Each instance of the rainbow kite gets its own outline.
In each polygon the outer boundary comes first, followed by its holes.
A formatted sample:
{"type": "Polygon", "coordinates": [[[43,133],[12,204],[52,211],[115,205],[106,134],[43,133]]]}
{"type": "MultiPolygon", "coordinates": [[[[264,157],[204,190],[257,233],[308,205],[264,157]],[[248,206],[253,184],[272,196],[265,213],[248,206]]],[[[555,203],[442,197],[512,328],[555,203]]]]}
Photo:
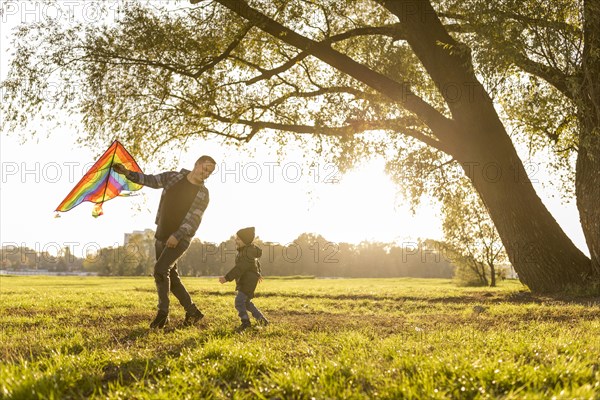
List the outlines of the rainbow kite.
{"type": "Polygon", "coordinates": [[[85,201],[93,202],[95,205],[91,215],[97,217],[103,214],[102,207],[103,203],[117,196],[121,195],[121,191],[135,191],[141,189],[142,185],[137,184],[127,180],[124,176],[119,174],[112,169],[113,163],[118,163],[123,164],[129,171],[143,172],[133,158],[123,146],[122,144],[115,140],[106,151],[83,177],[60,204],[55,211],[65,212],[70,210],[85,201]]]}

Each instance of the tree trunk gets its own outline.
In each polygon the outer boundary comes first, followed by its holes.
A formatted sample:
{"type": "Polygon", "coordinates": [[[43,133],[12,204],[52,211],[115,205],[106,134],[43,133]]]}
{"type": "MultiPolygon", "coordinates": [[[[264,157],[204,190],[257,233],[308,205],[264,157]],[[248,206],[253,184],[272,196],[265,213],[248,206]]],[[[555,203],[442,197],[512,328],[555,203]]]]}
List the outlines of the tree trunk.
{"type": "Polygon", "coordinates": [[[472,268],[478,278],[480,283],[485,286],[488,286],[488,281],[486,275],[486,271],[485,264],[478,261],[474,258],[473,257],[471,261],[472,263],[472,268]]]}
{"type": "Polygon", "coordinates": [[[493,263],[489,264],[491,279],[490,287],[496,287],[496,274],[495,267],[493,263]]]}
{"type": "MultiPolygon", "coordinates": [[[[483,200],[503,242],[510,260],[523,283],[535,292],[548,292],[561,290],[568,286],[579,286],[584,284],[591,271],[589,260],[569,239],[537,195],[515,150],[507,134],[497,118],[490,116],[491,110],[486,110],[481,101],[478,106],[472,106],[471,122],[466,120],[461,125],[473,131],[461,150],[454,154],[483,200]]],[[[466,111],[462,117],[468,117],[466,111]]]]}
{"type": "Polygon", "coordinates": [[[484,285],[487,286],[489,285],[489,282],[487,278],[486,271],[485,263],[482,263],[480,264],[481,268],[481,273],[484,285]]]}
{"type": "Polygon", "coordinates": [[[439,89],[451,113],[457,140],[453,143],[445,143],[451,153],[460,164],[483,200],[497,229],[511,262],[523,283],[536,292],[558,291],[570,286],[583,285],[591,270],[590,261],[572,242],[549,212],[537,195],[489,96],[475,75],[469,49],[449,36],[428,0],[379,1],[397,16],[405,29],[407,41],[439,89]]]}
{"type": "MultiPolygon", "coordinates": [[[[581,129],[580,136],[580,143],[578,157],[576,167],[576,188],[577,206],[579,213],[582,227],[591,258],[591,262],[593,273],[596,279],[600,279],[600,149],[600,142],[598,136],[600,133],[600,121],[597,121],[595,127],[585,127],[581,129]]],[[[580,121],[585,118],[580,117],[580,121]]]]}
{"type": "Polygon", "coordinates": [[[600,0],[585,0],[584,5],[584,48],[583,52],[581,84],[577,100],[579,113],[578,117],[580,126],[579,145],[576,167],[576,189],[577,205],[583,230],[591,257],[592,269],[596,279],[600,279],[600,82],[598,78],[600,74],[600,0]]]}

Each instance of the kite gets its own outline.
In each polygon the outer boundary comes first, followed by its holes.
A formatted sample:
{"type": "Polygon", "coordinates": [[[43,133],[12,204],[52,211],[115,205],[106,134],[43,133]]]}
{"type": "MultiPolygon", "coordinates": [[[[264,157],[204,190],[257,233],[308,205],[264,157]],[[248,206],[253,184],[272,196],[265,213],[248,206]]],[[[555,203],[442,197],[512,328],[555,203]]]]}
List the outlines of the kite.
{"type": "MultiPolygon", "coordinates": [[[[112,166],[116,163],[122,164],[130,171],[142,172],[137,163],[121,143],[115,140],[106,151],[94,164],[60,204],[55,211],[65,212],[70,210],[85,201],[96,203],[92,212],[92,217],[97,217],[103,214],[102,207],[103,203],[117,196],[126,196],[130,194],[121,194],[123,190],[131,192],[141,189],[142,185],[131,182],[124,177],[113,170],[112,166]]],[[[55,217],[60,217],[57,213],[55,217]]]]}

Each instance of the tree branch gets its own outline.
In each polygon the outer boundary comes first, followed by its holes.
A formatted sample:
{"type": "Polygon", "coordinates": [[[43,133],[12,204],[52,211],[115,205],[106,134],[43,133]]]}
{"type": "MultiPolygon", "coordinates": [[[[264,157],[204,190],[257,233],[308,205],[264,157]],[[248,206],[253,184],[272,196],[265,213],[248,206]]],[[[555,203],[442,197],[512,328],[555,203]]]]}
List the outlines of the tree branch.
{"type": "Polygon", "coordinates": [[[250,134],[246,138],[236,137],[236,139],[249,141],[255,134],[264,129],[270,129],[290,132],[300,134],[310,134],[331,136],[348,137],[364,132],[378,130],[385,130],[397,132],[414,138],[420,141],[443,152],[447,152],[443,144],[433,137],[426,135],[417,129],[407,127],[417,122],[413,117],[400,118],[378,121],[367,121],[361,120],[349,121],[347,125],[339,127],[316,126],[312,125],[296,124],[286,124],[268,121],[254,121],[246,119],[226,117],[213,112],[207,111],[204,116],[226,124],[239,124],[247,126],[253,129],[250,134]]]}
{"type": "Polygon", "coordinates": [[[240,44],[242,40],[249,31],[254,25],[251,23],[245,26],[235,37],[234,39],[226,49],[223,53],[216,57],[210,62],[200,68],[192,77],[197,78],[205,72],[229,56],[230,53],[240,44]]]}
{"type": "MultiPolygon", "coordinates": [[[[568,76],[558,68],[535,61],[530,58],[521,51],[515,47],[514,43],[502,40],[494,35],[493,40],[499,44],[496,49],[509,48],[510,52],[504,52],[513,62],[516,66],[528,73],[539,77],[545,80],[553,86],[569,99],[573,99],[574,95],[568,86],[567,82],[568,76]]],[[[532,18],[514,13],[494,11],[494,16],[497,15],[506,19],[512,19],[526,24],[568,31],[578,36],[583,36],[580,29],[567,23],[559,21],[551,21],[539,18],[532,18]]],[[[437,14],[441,17],[467,21],[473,29],[473,32],[479,35],[486,36],[485,32],[486,26],[476,27],[482,25],[474,19],[466,15],[455,13],[445,13],[441,12],[437,14]]],[[[544,53],[539,56],[549,59],[548,55],[544,53]]]]}
{"type": "MultiPolygon", "coordinates": [[[[512,19],[516,21],[539,26],[567,31],[579,35],[583,35],[583,32],[578,27],[562,21],[554,21],[541,18],[534,18],[510,12],[503,12],[498,10],[494,10],[493,13],[481,13],[484,15],[490,15],[503,17],[505,19],[512,19]]],[[[469,18],[469,16],[463,14],[448,12],[439,12],[438,14],[440,17],[473,22],[473,19],[469,18]]]]}
{"type": "Polygon", "coordinates": [[[532,75],[537,76],[543,79],[553,86],[569,99],[574,100],[574,93],[569,88],[567,81],[567,77],[563,72],[556,68],[532,60],[519,52],[517,56],[513,58],[515,64],[524,71],[532,75]]]}
{"type": "Polygon", "coordinates": [[[406,109],[416,115],[431,128],[438,137],[447,137],[453,129],[453,123],[433,107],[411,91],[407,82],[398,82],[374,71],[343,54],[331,48],[329,43],[317,42],[298,33],[286,27],[262,13],[252,8],[244,0],[214,0],[218,3],[240,16],[252,22],[262,30],[283,41],[306,52],[371,87],[399,103],[406,109]]]}
{"type": "Polygon", "coordinates": [[[265,105],[259,106],[262,108],[269,108],[281,104],[291,98],[307,98],[314,97],[326,94],[351,94],[356,98],[366,100],[383,103],[388,99],[376,94],[367,93],[352,87],[340,86],[335,86],[333,87],[325,87],[312,91],[307,92],[297,91],[290,92],[279,97],[265,105]]]}
{"type": "MultiPolygon", "coordinates": [[[[401,29],[398,23],[379,27],[366,27],[356,28],[327,38],[319,43],[329,43],[329,44],[341,41],[354,37],[369,35],[384,35],[389,36],[397,40],[401,40],[401,29]]],[[[250,85],[259,81],[271,78],[271,77],[287,70],[311,54],[306,51],[302,51],[288,61],[273,69],[265,71],[260,75],[248,81],[246,85],[250,85]]]]}
{"type": "Polygon", "coordinates": [[[179,75],[195,78],[195,74],[183,69],[180,69],[173,65],[153,60],[129,57],[112,52],[99,53],[95,52],[93,57],[89,57],[92,60],[103,62],[100,60],[104,59],[103,63],[118,65],[143,65],[161,68],[179,75]]]}

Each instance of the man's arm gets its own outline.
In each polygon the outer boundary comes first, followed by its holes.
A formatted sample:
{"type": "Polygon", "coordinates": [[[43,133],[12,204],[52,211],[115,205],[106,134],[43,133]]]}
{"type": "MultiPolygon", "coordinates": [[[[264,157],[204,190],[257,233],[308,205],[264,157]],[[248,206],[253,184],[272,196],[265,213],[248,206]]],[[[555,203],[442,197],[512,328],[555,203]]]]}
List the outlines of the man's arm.
{"type": "Polygon", "coordinates": [[[196,232],[201,222],[204,212],[209,204],[209,195],[208,190],[202,189],[202,194],[199,193],[195,198],[179,229],[172,234],[178,241],[185,237],[192,238],[196,232]]]}
{"type": "Polygon", "coordinates": [[[112,166],[114,171],[125,176],[129,180],[136,183],[153,188],[163,188],[167,183],[169,178],[174,172],[165,172],[160,174],[154,175],[148,175],[126,169],[122,164],[116,163],[112,166]]]}

